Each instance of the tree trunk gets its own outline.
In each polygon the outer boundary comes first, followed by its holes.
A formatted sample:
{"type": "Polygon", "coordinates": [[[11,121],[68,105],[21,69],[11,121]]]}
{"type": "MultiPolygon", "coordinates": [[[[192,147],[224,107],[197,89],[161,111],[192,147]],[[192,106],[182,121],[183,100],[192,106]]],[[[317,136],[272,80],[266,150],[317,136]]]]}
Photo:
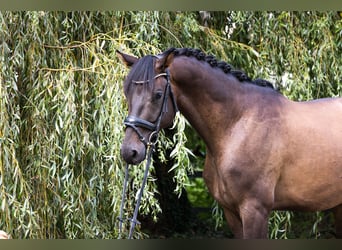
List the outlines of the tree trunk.
{"type": "MultiPolygon", "coordinates": [[[[174,173],[168,171],[173,165],[173,159],[168,158],[166,163],[162,163],[159,159],[157,151],[153,156],[156,180],[158,191],[157,198],[160,204],[162,211],[158,218],[158,222],[153,222],[152,217],[141,216],[140,220],[142,226],[142,230],[150,232],[150,237],[159,237],[163,236],[168,237],[175,233],[183,233],[190,229],[191,222],[194,218],[192,211],[192,207],[188,199],[186,190],[182,189],[182,193],[179,197],[174,191],[176,187],[176,184],[173,180],[174,173]]],[[[174,130],[165,130],[166,136],[170,138],[174,135],[174,130]]],[[[169,156],[171,152],[167,152],[166,155],[169,156]]]]}

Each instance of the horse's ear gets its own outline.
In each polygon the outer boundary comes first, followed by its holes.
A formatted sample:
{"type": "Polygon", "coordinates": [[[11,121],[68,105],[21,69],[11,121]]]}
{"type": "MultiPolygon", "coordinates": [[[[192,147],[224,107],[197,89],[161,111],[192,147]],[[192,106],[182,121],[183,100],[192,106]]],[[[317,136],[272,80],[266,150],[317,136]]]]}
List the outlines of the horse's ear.
{"type": "Polygon", "coordinates": [[[161,71],[164,71],[171,63],[174,57],[173,53],[168,53],[170,54],[162,54],[157,56],[156,67],[158,69],[161,71]]]}
{"type": "Polygon", "coordinates": [[[120,59],[127,67],[131,67],[137,60],[138,62],[138,58],[134,56],[129,55],[121,52],[117,50],[116,49],[116,53],[117,55],[120,59]]]}

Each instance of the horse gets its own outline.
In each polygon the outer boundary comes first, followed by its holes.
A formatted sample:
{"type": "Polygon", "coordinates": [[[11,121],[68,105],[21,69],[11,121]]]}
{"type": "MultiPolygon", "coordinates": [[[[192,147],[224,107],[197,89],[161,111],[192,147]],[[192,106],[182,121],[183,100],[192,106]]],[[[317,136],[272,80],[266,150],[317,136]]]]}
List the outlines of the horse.
{"type": "Polygon", "coordinates": [[[159,119],[161,129],[171,126],[177,110],[186,118],[203,140],[206,146],[206,155],[203,176],[209,191],[223,209],[226,220],[235,238],[255,239],[268,237],[268,217],[273,210],[314,211],[330,210],[334,213],[336,232],[336,238],[342,238],[342,98],[328,98],[298,102],[290,100],[276,90],[269,81],[261,79],[251,80],[244,71],[235,69],[231,65],[197,49],[185,48],[171,48],[157,55],[147,55],[140,58],[117,51],[117,55],[130,70],[124,82],[123,89],[128,105],[128,116],[125,122],[126,126],[125,135],[121,147],[121,154],[126,163],[137,164],[144,160],[148,143],[155,132],[155,123],[159,119]]]}

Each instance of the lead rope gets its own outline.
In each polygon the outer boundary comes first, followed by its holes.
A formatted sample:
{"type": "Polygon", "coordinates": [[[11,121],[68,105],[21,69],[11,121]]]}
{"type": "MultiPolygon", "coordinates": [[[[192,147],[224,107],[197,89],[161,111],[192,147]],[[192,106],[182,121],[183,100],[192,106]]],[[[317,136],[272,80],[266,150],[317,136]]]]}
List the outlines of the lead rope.
{"type": "MultiPolygon", "coordinates": [[[[132,220],[130,218],[131,223],[130,228],[128,239],[131,239],[136,225],[141,223],[137,220],[137,217],[144,188],[147,180],[149,169],[151,162],[152,154],[154,149],[155,143],[152,143],[147,146],[149,146],[148,151],[147,162],[146,160],[145,170],[141,187],[138,194],[138,198],[135,207],[132,220]]],[[[125,175],[124,184],[121,201],[119,219],[118,217],[119,223],[119,240],[121,237],[123,220],[123,213],[125,201],[127,185],[128,180],[129,176],[128,172],[129,164],[126,164],[125,175]]]]}
{"type": "Polygon", "coordinates": [[[118,237],[120,240],[121,236],[123,220],[123,212],[125,201],[127,185],[129,175],[128,171],[129,169],[129,165],[130,164],[126,163],[125,174],[125,176],[123,188],[121,201],[120,210],[119,219],[118,217],[119,223],[119,235],[118,237]]]}
{"type": "Polygon", "coordinates": [[[140,203],[143,193],[144,188],[147,180],[149,169],[151,162],[152,154],[154,146],[154,144],[149,147],[149,150],[146,164],[145,169],[142,185],[140,191],[139,189],[139,193],[135,208],[131,222],[131,224],[128,239],[131,239],[132,236],[135,228],[136,224],[141,224],[139,223],[141,222],[137,221],[137,217],[140,205],[140,203]]]}

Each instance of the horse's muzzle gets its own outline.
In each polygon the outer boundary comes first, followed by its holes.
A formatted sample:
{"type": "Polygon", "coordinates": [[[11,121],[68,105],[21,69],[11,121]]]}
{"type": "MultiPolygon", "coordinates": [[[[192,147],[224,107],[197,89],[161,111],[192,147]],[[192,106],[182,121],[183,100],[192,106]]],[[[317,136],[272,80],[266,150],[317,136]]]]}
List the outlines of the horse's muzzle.
{"type": "Polygon", "coordinates": [[[144,144],[140,142],[136,144],[137,143],[126,143],[125,140],[121,147],[121,155],[125,162],[129,164],[137,165],[138,164],[144,160],[146,156],[146,149],[144,144]]]}

